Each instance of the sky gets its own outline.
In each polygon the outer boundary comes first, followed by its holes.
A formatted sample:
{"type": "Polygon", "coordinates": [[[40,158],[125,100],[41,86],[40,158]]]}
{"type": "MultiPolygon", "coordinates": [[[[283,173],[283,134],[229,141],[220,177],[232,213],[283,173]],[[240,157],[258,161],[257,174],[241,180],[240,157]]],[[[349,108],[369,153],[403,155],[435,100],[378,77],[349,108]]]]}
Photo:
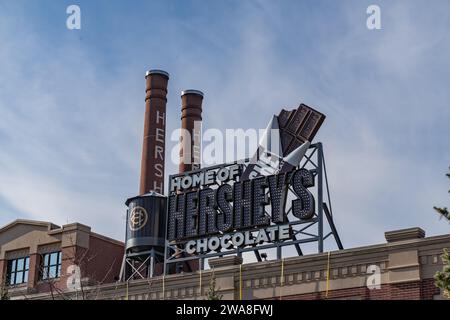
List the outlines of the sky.
{"type": "MultiPolygon", "coordinates": [[[[94,231],[120,240],[124,240],[126,207],[124,201],[138,193],[142,141],[146,69],[163,69],[170,73],[167,113],[167,133],[180,127],[180,90],[197,89],[203,91],[203,129],[264,128],[271,117],[283,108],[295,108],[303,102],[328,116],[314,141],[323,142],[330,185],[335,223],[346,248],[385,242],[384,231],[418,226],[431,235],[450,233],[450,225],[434,213],[433,206],[449,206],[447,169],[450,164],[450,1],[381,1],[377,0],[315,1],[240,1],[236,0],[210,1],[50,1],[0,0],[0,226],[19,218],[49,221],[60,225],[76,221],[91,226],[94,231]],[[81,8],[81,30],[68,30],[66,8],[74,3],[81,8]],[[368,30],[366,9],[373,3],[381,8],[381,30],[368,30]]],[[[166,166],[166,175],[177,172],[177,165],[169,162],[166,166]]],[[[167,140],[167,151],[177,143],[167,140]]]]}

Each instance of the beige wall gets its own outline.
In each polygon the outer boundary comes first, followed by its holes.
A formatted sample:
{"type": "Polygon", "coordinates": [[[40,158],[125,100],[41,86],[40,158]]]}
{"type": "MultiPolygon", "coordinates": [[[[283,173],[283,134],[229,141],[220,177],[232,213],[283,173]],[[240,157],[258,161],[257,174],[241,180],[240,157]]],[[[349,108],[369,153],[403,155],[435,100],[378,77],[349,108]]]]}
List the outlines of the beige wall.
{"type": "Polygon", "coordinates": [[[61,240],[61,234],[48,235],[48,227],[44,226],[28,225],[19,224],[1,233],[0,234],[0,259],[5,259],[7,252],[23,249],[28,249],[30,254],[37,253],[39,246],[51,243],[60,242],[61,240]]]}
{"type": "MultiPolygon", "coordinates": [[[[435,289],[431,279],[435,272],[443,268],[440,258],[443,248],[450,248],[450,234],[427,238],[397,239],[393,242],[382,244],[331,252],[329,291],[348,291],[341,299],[360,299],[363,293],[367,296],[377,296],[377,291],[371,291],[366,286],[370,274],[367,273],[369,266],[374,265],[380,267],[381,291],[386,292],[388,286],[392,286],[392,293],[379,294],[379,298],[417,298],[422,289],[416,287],[409,289],[409,284],[425,283],[432,292],[428,295],[433,297],[435,289]]],[[[312,294],[326,291],[328,258],[326,253],[284,259],[283,281],[281,281],[281,261],[269,261],[242,265],[242,275],[239,266],[226,266],[213,270],[218,286],[225,299],[240,299],[240,279],[242,279],[242,294],[244,299],[269,299],[312,294]]],[[[128,285],[124,283],[106,285],[84,290],[91,299],[204,299],[213,271],[208,271],[171,275],[149,279],[132,281],[128,285]]],[[[49,297],[43,294],[30,297],[37,299],[49,297]]]]}
{"type": "MultiPolygon", "coordinates": [[[[4,281],[6,270],[6,260],[27,256],[30,256],[29,282],[9,289],[10,295],[20,298],[24,298],[28,295],[36,292],[49,291],[49,283],[44,283],[38,279],[40,254],[62,250],[62,275],[51,285],[67,291],[66,283],[68,275],[65,273],[68,266],[77,263],[76,258],[80,256],[84,256],[84,252],[88,252],[90,257],[83,262],[86,270],[106,270],[113,268],[113,277],[119,272],[121,259],[123,255],[124,243],[91,232],[90,227],[77,223],[65,225],[61,227],[45,222],[25,220],[18,220],[0,229],[0,281],[4,281]],[[111,266],[112,261],[120,261],[111,266]],[[91,257],[102,257],[95,259],[91,257]]],[[[101,275],[101,280],[106,277],[103,272],[97,272],[90,279],[90,275],[83,275],[87,282],[97,282],[96,274],[101,275]]]]}

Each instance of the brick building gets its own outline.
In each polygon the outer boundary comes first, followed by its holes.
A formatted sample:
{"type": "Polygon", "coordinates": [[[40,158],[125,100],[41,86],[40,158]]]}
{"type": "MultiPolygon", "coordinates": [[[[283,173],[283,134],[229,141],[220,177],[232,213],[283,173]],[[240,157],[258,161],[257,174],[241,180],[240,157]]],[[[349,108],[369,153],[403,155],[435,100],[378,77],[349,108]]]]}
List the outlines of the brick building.
{"type": "MultiPolygon", "coordinates": [[[[86,299],[115,299],[138,300],[154,299],[203,300],[209,287],[212,275],[214,275],[218,291],[223,295],[223,299],[280,299],[284,300],[319,299],[349,299],[354,300],[395,299],[442,299],[440,290],[434,286],[433,275],[443,267],[440,257],[444,248],[450,248],[450,234],[437,236],[427,237],[421,228],[410,228],[385,233],[386,243],[330,252],[287,258],[281,261],[265,261],[239,265],[243,261],[234,256],[209,260],[209,264],[214,270],[197,271],[119,283],[110,283],[85,289],[86,299]],[[380,284],[374,288],[370,284],[377,285],[376,277],[380,284]]],[[[28,299],[52,299],[48,293],[28,295],[28,299]]],[[[75,291],[65,293],[69,299],[78,299],[75,291]]]]}
{"type": "Polygon", "coordinates": [[[0,280],[7,288],[9,296],[14,296],[20,298],[27,298],[29,294],[47,293],[51,295],[60,294],[69,290],[71,285],[77,285],[70,277],[79,272],[81,281],[78,285],[89,286],[96,284],[114,282],[119,274],[124,250],[123,243],[93,232],[90,227],[79,223],[66,224],[61,227],[48,222],[25,220],[16,220],[0,229],[0,280]]]}

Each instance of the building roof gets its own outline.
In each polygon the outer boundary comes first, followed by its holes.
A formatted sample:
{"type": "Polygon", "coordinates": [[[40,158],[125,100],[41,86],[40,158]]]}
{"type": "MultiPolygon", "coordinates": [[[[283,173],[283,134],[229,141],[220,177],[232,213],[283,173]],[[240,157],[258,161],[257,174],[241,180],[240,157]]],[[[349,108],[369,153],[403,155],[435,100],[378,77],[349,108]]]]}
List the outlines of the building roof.
{"type": "Polygon", "coordinates": [[[51,230],[60,228],[61,227],[57,225],[50,222],[22,219],[17,219],[12,222],[0,228],[0,233],[1,233],[17,225],[23,224],[24,225],[40,226],[47,227],[49,231],[51,230]]]}
{"type": "Polygon", "coordinates": [[[81,230],[89,233],[90,235],[103,240],[123,246],[124,244],[122,241],[114,239],[104,235],[92,232],[90,227],[86,225],[77,222],[68,224],[61,226],[54,224],[50,222],[34,220],[21,219],[17,219],[12,222],[0,228],[0,234],[18,225],[25,225],[41,227],[46,227],[48,231],[48,234],[54,235],[60,233],[64,231],[75,230],[81,230]]]}

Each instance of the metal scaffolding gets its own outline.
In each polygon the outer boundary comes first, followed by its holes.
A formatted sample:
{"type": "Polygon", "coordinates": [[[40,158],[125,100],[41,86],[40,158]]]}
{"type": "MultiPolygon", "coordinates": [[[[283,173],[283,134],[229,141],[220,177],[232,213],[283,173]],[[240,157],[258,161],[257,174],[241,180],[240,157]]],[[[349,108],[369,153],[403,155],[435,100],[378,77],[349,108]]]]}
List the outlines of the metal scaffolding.
{"type": "MultiPolygon", "coordinates": [[[[172,242],[166,241],[164,256],[164,273],[167,274],[170,264],[184,263],[191,260],[199,260],[199,269],[204,270],[205,260],[215,257],[222,257],[228,255],[236,255],[242,258],[242,254],[248,252],[254,252],[257,260],[262,261],[260,251],[268,249],[276,249],[276,256],[278,260],[283,258],[283,249],[289,247],[295,247],[297,255],[302,256],[303,252],[301,248],[302,244],[317,242],[317,252],[321,254],[324,250],[324,242],[332,235],[336,245],[339,250],[344,249],[334,222],[328,180],[322,143],[321,142],[310,145],[298,168],[304,168],[310,170],[314,177],[315,185],[309,189],[315,195],[316,205],[316,210],[312,218],[305,220],[291,219],[293,218],[291,205],[286,207],[287,223],[292,229],[292,235],[291,239],[279,241],[242,248],[238,248],[216,252],[210,252],[202,254],[192,255],[185,254],[184,242],[172,242]]],[[[172,190],[171,185],[173,178],[191,174],[221,169],[236,164],[241,164],[244,170],[251,160],[248,159],[205,168],[181,174],[171,175],[169,178],[169,190],[172,190]]],[[[288,193],[286,204],[290,204],[289,197],[293,198],[293,191],[290,185],[288,193]]],[[[257,233],[260,228],[251,231],[257,233]]]]}

